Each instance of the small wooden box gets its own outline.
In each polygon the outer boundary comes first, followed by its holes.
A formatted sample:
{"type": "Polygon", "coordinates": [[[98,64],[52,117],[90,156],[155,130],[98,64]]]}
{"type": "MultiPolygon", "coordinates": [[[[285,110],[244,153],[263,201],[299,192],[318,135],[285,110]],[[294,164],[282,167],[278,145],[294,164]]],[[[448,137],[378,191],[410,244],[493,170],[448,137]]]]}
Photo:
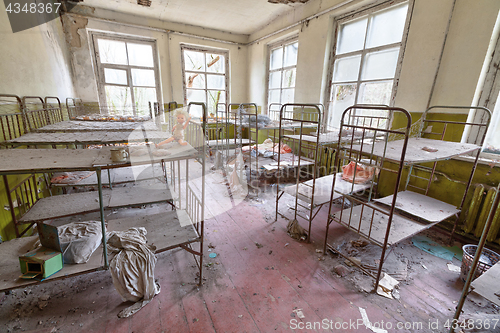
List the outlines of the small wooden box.
{"type": "Polygon", "coordinates": [[[28,278],[26,279],[37,278],[44,279],[48,277],[62,269],[63,265],[62,253],[45,247],[42,247],[38,249],[27,253],[19,257],[20,265],[22,274],[22,278],[28,278]]]}

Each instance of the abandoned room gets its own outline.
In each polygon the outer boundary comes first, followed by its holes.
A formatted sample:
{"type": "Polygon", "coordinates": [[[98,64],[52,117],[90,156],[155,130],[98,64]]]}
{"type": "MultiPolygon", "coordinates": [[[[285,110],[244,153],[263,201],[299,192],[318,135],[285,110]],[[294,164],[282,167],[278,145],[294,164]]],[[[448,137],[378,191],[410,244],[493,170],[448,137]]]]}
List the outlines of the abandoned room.
{"type": "Polygon", "coordinates": [[[500,332],[500,214],[500,64],[500,0],[481,0],[4,0],[0,7],[0,262],[0,332],[500,332]]]}

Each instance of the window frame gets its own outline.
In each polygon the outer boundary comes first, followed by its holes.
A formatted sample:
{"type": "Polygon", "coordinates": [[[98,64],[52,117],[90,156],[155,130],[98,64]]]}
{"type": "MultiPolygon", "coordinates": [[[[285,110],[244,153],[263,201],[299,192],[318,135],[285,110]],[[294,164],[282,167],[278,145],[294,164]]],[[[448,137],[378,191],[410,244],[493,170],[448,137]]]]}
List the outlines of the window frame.
{"type": "MultiPolygon", "coordinates": [[[[335,67],[335,61],[338,59],[351,57],[355,55],[361,55],[360,65],[356,81],[345,81],[345,84],[356,84],[357,86],[354,103],[356,104],[360,95],[360,90],[361,84],[369,82],[382,82],[391,80],[391,79],[380,79],[362,80],[361,78],[364,60],[366,54],[383,50],[388,50],[399,46],[399,52],[394,75],[392,81],[393,82],[388,106],[394,106],[399,80],[401,72],[409,29],[410,22],[414,4],[414,0],[395,0],[372,6],[363,8],[353,13],[335,18],[333,21],[334,28],[332,30],[332,44],[329,56],[328,66],[324,96],[325,114],[324,128],[326,129],[329,125],[331,120],[330,99],[334,85],[344,83],[342,82],[333,82],[333,78],[335,67]],[[367,16],[369,17],[375,13],[404,4],[408,4],[407,12],[401,41],[399,42],[368,48],[365,47],[368,33],[365,34],[365,40],[362,50],[353,51],[337,55],[337,47],[340,29],[341,25],[361,18],[367,16]]],[[[367,30],[369,25],[367,23],[367,30]]]]}
{"type": "MultiPolygon", "coordinates": [[[[497,102],[500,98],[500,67],[498,66],[500,63],[500,36],[498,36],[495,42],[493,54],[489,62],[487,72],[484,78],[484,83],[477,106],[483,106],[491,111],[491,121],[487,130],[492,126],[500,126],[500,114],[499,115],[500,109],[495,110],[497,102]],[[498,124],[494,124],[495,119],[499,122],[498,124]]],[[[465,140],[470,143],[480,144],[484,134],[484,140],[482,143],[483,149],[486,143],[487,133],[488,132],[480,131],[476,128],[471,128],[470,132],[465,140]]],[[[500,153],[488,152],[482,151],[480,155],[481,158],[492,160],[500,160],[500,153]]],[[[484,123],[486,115],[483,113],[476,114],[476,112],[472,111],[473,122],[484,123]]]]}
{"type": "Polygon", "coordinates": [[[137,69],[154,70],[155,78],[155,82],[156,96],[158,104],[162,106],[162,98],[160,74],[157,47],[156,39],[139,38],[141,37],[124,36],[110,33],[104,33],[91,31],[90,33],[92,49],[95,63],[95,71],[100,109],[109,110],[107,103],[105,88],[105,85],[123,87],[129,87],[131,91],[132,112],[135,117],[137,113],[133,89],[134,87],[143,88],[153,88],[149,86],[134,86],[132,79],[132,69],[137,69]],[[130,65],[109,64],[101,63],[98,44],[99,39],[124,42],[127,43],[148,45],[152,47],[153,59],[153,68],[149,67],[130,65]],[[127,72],[127,85],[111,83],[106,83],[104,72],[106,68],[124,70],[127,72]]]}
{"type": "MultiPolygon", "coordinates": [[[[228,105],[230,104],[229,75],[230,75],[229,58],[229,51],[224,49],[211,48],[202,46],[186,44],[180,43],[181,60],[182,80],[184,100],[184,104],[187,105],[188,101],[187,100],[186,74],[187,73],[204,73],[206,78],[208,74],[209,75],[223,75],[219,73],[208,72],[205,67],[205,71],[186,71],[185,67],[184,50],[188,50],[190,51],[208,53],[221,55],[225,57],[224,63],[225,69],[223,76],[225,76],[224,85],[225,85],[224,90],[226,95],[225,100],[225,104],[228,105]]],[[[207,114],[209,110],[208,104],[209,98],[208,91],[213,89],[209,89],[207,86],[208,81],[209,80],[205,79],[205,89],[193,88],[188,88],[195,90],[203,90],[205,91],[207,114]]]]}
{"type": "MultiPolygon", "coordinates": [[[[272,70],[270,69],[271,65],[271,57],[272,51],[279,48],[283,48],[283,59],[284,61],[285,54],[284,50],[287,45],[293,44],[299,42],[299,35],[295,35],[282,40],[276,42],[270,43],[267,47],[267,53],[266,76],[266,88],[265,90],[267,103],[265,108],[267,113],[269,113],[270,97],[270,91],[279,89],[270,89],[269,86],[270,76],[272,72],[277,72],[279,71],[283,73],[286,69],[287,70],[295,68],[297,74],[298,53],[300,53],[297,46],[297,60],[296,64],[292,66],[282,67],[278,69],[272,70]]],[[[282,105],[282,93],[284,89],[282,85],[283,79],[281,75],[280,86],[279,90],[280,92],[280,100],[279,104],[282,105]]],[[[295,92],[296,84],[293,88],[294,92],[294,101],[295,99],[295,92]]],[[[291,89],[289,88],[284,88],[286,89],[291,89]]]]}

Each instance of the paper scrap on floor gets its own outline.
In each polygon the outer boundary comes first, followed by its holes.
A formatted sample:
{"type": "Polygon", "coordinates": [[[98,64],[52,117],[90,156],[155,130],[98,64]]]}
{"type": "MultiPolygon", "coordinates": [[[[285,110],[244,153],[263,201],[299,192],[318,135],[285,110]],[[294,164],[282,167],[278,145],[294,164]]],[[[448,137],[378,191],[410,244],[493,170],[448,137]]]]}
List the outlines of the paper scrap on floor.
{"type": "Polygon", "coordinates": [[[377,289],[377,294],[388,298],[393,299],[392,295],[392,291],[399,283],[399,281],[398,281],[386,273],[382,273],[384,274],[382,279],[380,279],[377,289]]]}

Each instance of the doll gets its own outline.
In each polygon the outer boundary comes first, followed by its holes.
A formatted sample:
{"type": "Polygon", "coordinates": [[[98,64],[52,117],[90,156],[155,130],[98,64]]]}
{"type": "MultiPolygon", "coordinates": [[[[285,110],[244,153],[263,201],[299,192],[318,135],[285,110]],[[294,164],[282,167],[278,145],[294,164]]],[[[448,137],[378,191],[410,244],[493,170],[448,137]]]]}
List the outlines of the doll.
{"type": "Polygon", "coordinates": [[[162,145],[169,143],[175,140],[182,146],[187,145],[187,143],[184,139],[184,131],[188,125],[191,118],[187,111],[182,109],[178,109],[174,114],[177,119],[177,124],[173,128],[173,132],[171,137],[155,145],[157,148],[162,145]]]}

